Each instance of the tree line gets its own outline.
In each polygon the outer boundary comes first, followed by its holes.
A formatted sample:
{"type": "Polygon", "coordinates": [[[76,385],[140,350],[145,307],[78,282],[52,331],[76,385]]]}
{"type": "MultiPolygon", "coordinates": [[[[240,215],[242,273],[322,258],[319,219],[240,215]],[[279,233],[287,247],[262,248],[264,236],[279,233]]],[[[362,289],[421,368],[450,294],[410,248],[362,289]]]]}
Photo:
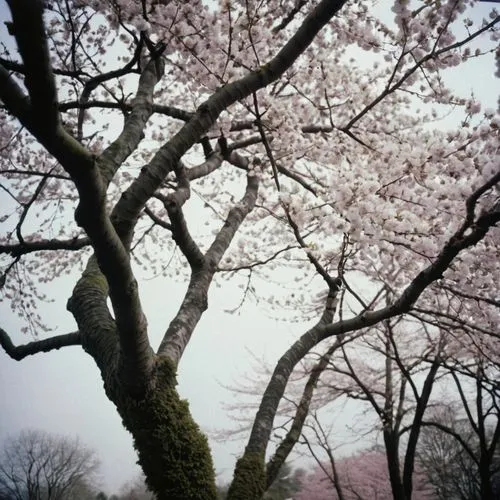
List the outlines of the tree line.
{"type": "MultiPolygon", "coordinates": [[[[5,440],[0,456],[0,500],[155,500],[155,495],[147,489],[143,474],[124,483],[119,493],[109,495],[101,490],[99,471],[100,463],[96,452],[83,445],[78,438],[70,438],[37,430],[26,430],[5,440]]],[[[285,464],[280,470],[278,476],[264,496],[264,500],[324,500],[328,499],[347,500],[375,498],[385,499],[393,496],[386,455],[382,448],[364,449],[349,456],[335,457],[333,450],[323,443],[330,459],[322,462],[314,452],[311,457],[317,459],[316,463],[308,469],[285,464]]],[[[417,471],[414,477],[416,484],[414,495],[415,500],[481,500],[481,477],[476,464],[455,439],[447,434],[437,433],[432,429],[424,433],[417,455],[417,471]]],[[[500,447],[495,454],[494,461],[493,488],[496,495],[500,492],[500,447]]],[[[471,449],[479,446],[463,428],[458,430],[471,449]]],[[[230,484],[220,484],[217,488],[218,499],[225,500],[230,484]]],[[[437,424],[448,425],[455,417],[449,413],[436,420],[437,424]]]]}

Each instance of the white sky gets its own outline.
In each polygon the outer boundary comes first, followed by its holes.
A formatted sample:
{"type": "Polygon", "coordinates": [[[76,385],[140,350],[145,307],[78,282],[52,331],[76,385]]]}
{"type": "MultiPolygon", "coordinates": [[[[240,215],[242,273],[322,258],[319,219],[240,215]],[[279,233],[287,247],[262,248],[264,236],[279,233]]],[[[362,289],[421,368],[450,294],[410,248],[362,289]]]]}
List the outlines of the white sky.
{"type": "MultiPolygon", "coordinates": [[[[19,363],[2,354],[0,366],[0,400],[4,403],[0,418],[0,441],[8,433],[15,433],[24,428],[31,427],[67,434],[78,434],[83,442],[98,451],[103,463],[102,471],[108,491],[117,490],[120,484],[133,476],[138,470],[130,436],[122,427],[119,416],[105,395],[99,373],[92,359],[75,346],[58,351],[31,357],[19,363]]],[[[189,400],[194,417],[204,430],[227,427],[231,425],[221,405],[231,397],[227,390],[222,388],[219,382],[229,383],[238,375],[248,370],[248,349],[268,358],[273,363],[303,326],[278,324],[264,317],[255,309],[250,309],[240,316],[222,313],[228,302],[223,295],[230,293],[226,288],[211,296],[209,309],[202,319],[182,360],[179,370],[179,392],[189,400]]],[[[149,321],[152,344],[158,345],[169,318],[173,317],[182,296],[182,286],[149,282],[142,285],[143,301],[149,321]]],[[[217,444],[211,442],[218,472],[226,471],[225,478],[230,478],[235,454],[241,452],[243,445],[234,443],[217,444]]],[[[73,330],[74,322],[64,307],[65,298],[58,303],[48,305],[46,317],[56,318],[60,333],[73,330]]],[[[18,321],[9,313],[7,304],[1,304],[0,309],[3,329],[11,333],[15,342],[26,342],[26,338],[15,331],[20,327],[18,321]]],[[[68,297],[73,281],[60,279],[61,297],[68,297]]]]}
{"type": "MultiPolygon", "coordinates": [[[[0,352],[0,442],[9,434],[14,434],[25,428],[38,428],[53,432],[79,436],[83,444],[97,450],[102,462],[103,489],[110,493],[118,491],[119,487],[138,473],[131,437],[123,428],[117,412],[105,395],[99,373],[92,359],[77,347],[70,347],[57,352],[40,354],[17,363],[0,352]]],[[[181,362],[179,370],[179,393],[189,400],[194,417],[204,430],[225,428],[232,425],[222,405],[233,396],[220,383],[228,384],[252,369],[252,358],[247,354],[249,350],[273,364],[286,348],[308,326],[274,321],[253,305],[246,307],[237,315],[226,314],[223,310],[235,305],[236,290],[228,287],[212,290],[209,300],[209,308],[198,326],[181,362]]],[[[150,326],[151,341],[156,348],[182,297],[184,288],[182,284],[168,283],[158,280],[140,282],[142,298],[150,326]]],[[[489,107],[496,107],[498,96],[498,81],[493,76],[494,71],[493,60],[476,61],[451,73],[449,79],[466,96],[472,90],[489,107]]],[[[57,328],[58,334],[75,330],[74,320],[64,307],[76,277],[64,277],[49,286],[57,288],[60,300],[53,304],[43,305],[44,317],[57,328]]],[[[217,470],[227,480],[231,477],[235,457],[242,452],[244,444],[231,442],[217,443],[212,440],[211,445],[217,470]]],[[[6,303],[0,303],[0,324],[12,337],[14,343],[22,343],[32,340],[19,333],[20,324],[6,303]]],[[[476,6],[478,17],[484,17],[494,4],[487,3],[476,6]]],[[[354,417],[345,413],[342,418],[347,422],[354,417]]],[[[0,28],[0,38],[6,35],[3,24],[0,28]]],[[[379,3],[378,8],[385,9],[387,5],[386,1],[379,3]]]]}

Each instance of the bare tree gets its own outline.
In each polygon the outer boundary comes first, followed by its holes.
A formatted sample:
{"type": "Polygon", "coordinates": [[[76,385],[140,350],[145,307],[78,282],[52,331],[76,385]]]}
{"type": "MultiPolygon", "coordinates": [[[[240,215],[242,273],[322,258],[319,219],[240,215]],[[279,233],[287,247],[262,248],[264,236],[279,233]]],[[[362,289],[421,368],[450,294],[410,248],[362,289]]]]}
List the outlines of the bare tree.
{"type": "Polygon", "coordinates": [[[423,420],[422,438],[418,452],[418,459],[425,469],[440,499],[450,499],[493,500],[497,498],[500,475],[500,416],[497,368],[487,368],[484,357],[460,366],[448,366],[459,397],[455,404],[436,408],[423,420]]]}
{"type": "Polygon", "coordinates": [[[120,494],[118,496],[118,500],[154,500],[155,496],[148,490],[145,482],[145,478],[143,474],[141,474],[132,481],[127,482],[120,490],[120,494]]]}
{"type": "Polygon", "coordinates": [[[428,417],[429,421],[435,422],[439,427],[429,426],[423,428],[418,450],[418,462],[423,469],[439,500],[452,500],[466,498],[472,500],[480,498],[478,494],[480,483],[474,458],[470,456],[467,450],[471,451],[474,447],[470,428],[467,423],[458,419],[456,415],[457,409],[449,406],[443,408],[435,409],[428,417]],[[446,431],[440,430],[441,425],[446,431]],[[452,435],[454,432],[457,438],[452,435]]]}
{"type": "Polygon", "coordinates": [[[89,494],[96,495],[90,488],[96,479],[99,462],[94,451],[88,449],[81,445],[78,439],[71,439],[51,434],[38,430],[27,430],[21,432],[19,436],[7,438],[2,452],[0,464],[0,497],[11,500],[63,500],[88,498],[89,494]]]}

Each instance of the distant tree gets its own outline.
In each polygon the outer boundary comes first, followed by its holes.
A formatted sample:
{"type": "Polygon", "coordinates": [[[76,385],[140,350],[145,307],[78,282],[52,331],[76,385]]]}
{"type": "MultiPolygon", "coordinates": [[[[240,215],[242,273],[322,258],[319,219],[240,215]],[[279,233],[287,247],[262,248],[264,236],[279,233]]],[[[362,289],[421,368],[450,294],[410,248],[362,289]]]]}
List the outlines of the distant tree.
{"type": "MultiPolygon", "coordinates": [[[[436,496],[440,500],[453,500],[458,499],[479,500],[478,493],[479,484],[476,463],[459,441],[449,433],[432,426],[423,428],[418,453],[418,461],[427,476],[429,483],[433,486],[436,496]]],[[[445,426],[451,432],[456,432],[459,437],[469,447],[472,439],[472,435],[465,422],[457,420],[455,416],[446,411],[434,416],[439,426],[445,426]]]]}
{"type": "MultiPolygon", "coordinates": [[[[367,499],[374,500],[387,500],[393,498],[393,493],[390,481],[386,453],[370,450],[364,450],[352,456],[335,461],[333,471],[331,463],[318,463],[311,473],[303,477],[301,488],[298,494],[294,496],[294,500],[363,500],[367,499]]],[[[412,496],[412,500],[433,500],[432,489],[425,482],[421,473],[417,470],[415,485],[412,496]]]]}
{"type": "Polygon", "coordinates": [[[445,356],[443,332],[437,330],[430,334],[426,325],[400,319],[388,320],[367,331],[353,342],[342,345],[334,353],[321,383],[325,385],[325,390],[339,396],[364,402],[371,415],[376,418],[375,429],[380,430],[383,439],[393,498],[398,499],[411,499],[415,479],[415,455],[423,418],[431,397],[438,373],[441,359],[445,356]],[[404,425],[408,428],[404,434],[404,425]]]}
{"type": "Polygon", "coordinates": [[[83,500],[95,498],[91,487],[95,480],[99,462],[94,451],[82,446],[77,438],[70,439],[38,430],[27,430],[21,432],[18,436],[8,438],[5,442],[0,461],[0,498],[11,500],[83,500]]]}
{"type": "MultiPolygon", "coordinates": [[[[75,481],[74,485],[68,493],[63,495],[62,500],[94,500],[96,495],[96,488],[93,482],[89,482],[86,478],[82,478],[75,481]]],[[[104,499],[107,500],[113,500],[111,499],[104,499]]]]}
{"type": "MultiPolygon", "coordinates": [[[[488,498],[496,499],[500,497],[499,483],[500,477],[500,446],[497,427],[478,425],[471,426],[468,417],[458,418],[456,409],[449,406],[437,410],[428,418],[429,422],[423,429],[418,451],[418,464],[427,477],[428,482],[433,486],[436,497],[440,500],[484,500],[488,498]],[[484,432],[484,439],[480,438],[484,432]]],[[[481,411],[476,416],[481,423],[481,411]]],[[[494,408],[493,404],[490,409],[494,408]]]]}
{"type": "Polygon", "coordinates": [[[118,500],[153,500],[156,498],[154,494],[149,491],[145,482],[145,478],[143,474],[139,474],[134,480],[128,482],[122,487],[119,495],[118,496],[118,500]]]}

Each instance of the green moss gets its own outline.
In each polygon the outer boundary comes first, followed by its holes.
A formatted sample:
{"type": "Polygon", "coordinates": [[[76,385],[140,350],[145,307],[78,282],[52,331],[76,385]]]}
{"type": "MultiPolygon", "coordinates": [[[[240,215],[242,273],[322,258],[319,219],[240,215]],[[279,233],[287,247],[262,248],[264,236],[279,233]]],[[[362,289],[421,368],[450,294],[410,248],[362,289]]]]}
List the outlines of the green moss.
{"type": "Polygon", "coordinates": [[[237,462],[234,474],[234,478],[227,495],[227,500],[260,500],[265,493],[266,479],[264,453],[246,452],[237,462]]]}
{"type": "Polygon", "coordinates": [[[104,275],[100,270],[97,263],[95,256],[90,258],[86,268],[82,274],[82,276],[76,285],[75,290],[81,287],[86,288],[98,289],[102,294],[107,295],[109,291],[109,286],[107,280],[104,275]]]}
{"type": "Polygon", "coordinates": [[[125,427],[132,433],[140,464],[146,476],[146,481],[150,490],[156,493],[158,500],[211,500],[216,498],[215,474],[207,440],[190,414],[188,404],[185,400],[181,400],[175,388],[176,384],[175,367],[165,359],[157,364],[156,385],[143,401],[126,400],[121,412],[125,427]]]}
{"type": "Polygon", "coordinates": [[[105,277],[101,272],[97,272],[87,273],[83,273],[82,281],[82,285],[88,287],[96,288],[100,290],[104,295],[107,295],[109,291],[109,286],[107,281],[105,277]]]}

